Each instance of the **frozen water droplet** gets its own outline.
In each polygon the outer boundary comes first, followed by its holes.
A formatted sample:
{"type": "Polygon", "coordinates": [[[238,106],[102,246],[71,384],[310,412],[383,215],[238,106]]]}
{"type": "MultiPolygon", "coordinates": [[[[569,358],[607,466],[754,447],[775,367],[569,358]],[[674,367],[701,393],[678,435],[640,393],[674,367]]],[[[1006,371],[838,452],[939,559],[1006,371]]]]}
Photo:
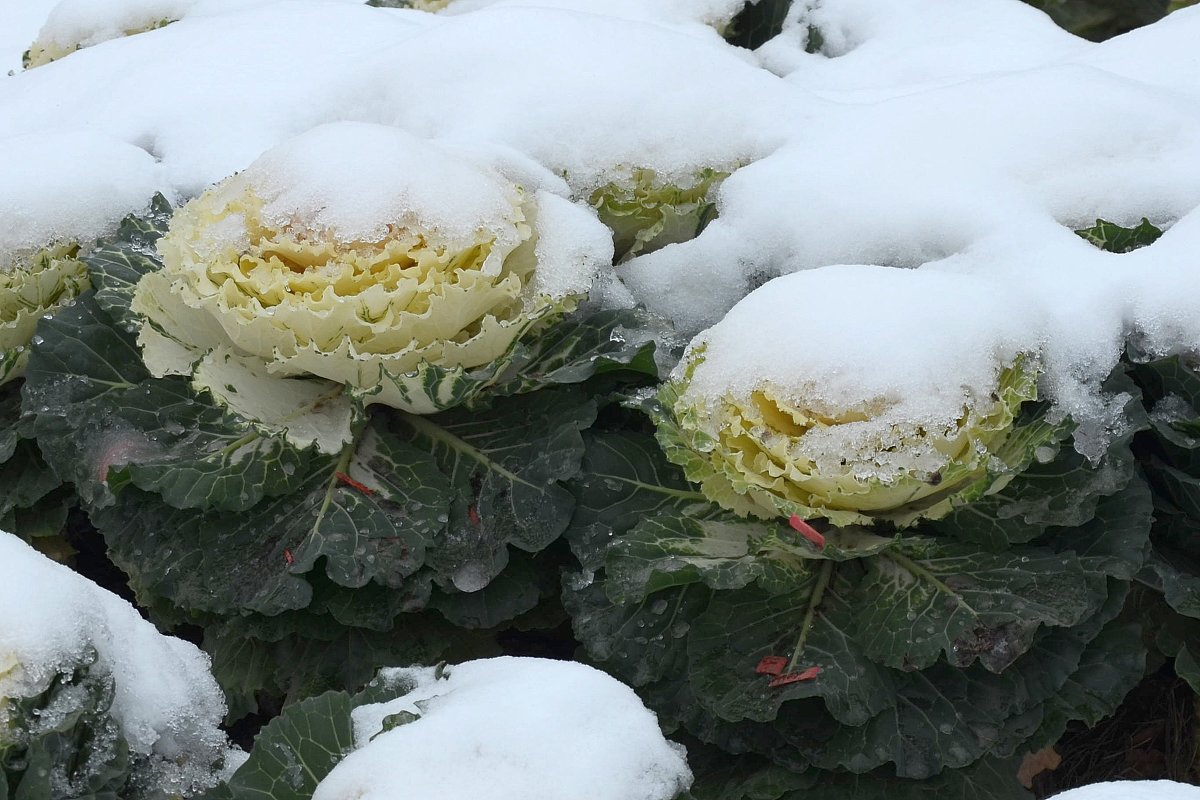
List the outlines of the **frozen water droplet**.
{"type": "Polygon", "coordinates": [[[487,586],[491,579],[490,572],[482,562],[472,561],[466,563],[453,573],[450,580],[458,590],[467,593],[476,592],[487,586]]]}

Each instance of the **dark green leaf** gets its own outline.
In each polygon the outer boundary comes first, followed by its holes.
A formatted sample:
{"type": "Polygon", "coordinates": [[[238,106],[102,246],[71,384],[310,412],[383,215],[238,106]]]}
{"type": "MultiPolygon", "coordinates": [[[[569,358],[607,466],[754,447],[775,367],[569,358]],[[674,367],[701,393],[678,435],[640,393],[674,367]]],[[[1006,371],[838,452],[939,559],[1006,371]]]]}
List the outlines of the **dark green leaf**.
{"type": "Polygon", "coordinates": [[[605,552],[613,536],[624,533],[640,521],[668,511],[682,517],[708,518],[723,512],[687,482],[679,468],[667,462],[654,438],[648,435],[626,432],[604,433],[589,432],[584,438],[586,449],[579,476],[572,484],[577,500],[577,507],[566,537],[585,570],[595,571],[603,565],[605,552]]]}
{"type": "Polygon", "coordinates": [[[652,597],[622,605],[613,604],[607,597],[603,581],[572,585],[569,579],[563,595],[563,602],[571,616],[575,635],[584,645],[589,656],[626,683],[641,686],[669,677],[679,680],[686,674],[688,634],[697,616],[706,609],[711,592],[702,585],[685,586],[661,592],[652,597]]]}
{"type": "Polygon", "coordinates": [[[1151,223],[1144,217],[1137,226],[1127,228],[1098,218],[1094,227],[1074,231],[1080,236],[1093,245],[1107,252],[1119,254],[1127,253],[1154,243],[1164,232],[1151,223]]]}
{"type": "Polygon", "coordinates": [[[780,800],[926,800],[931,797],[940,800],[1032,800],[1033,795],[1022,788],[1017,778],[1020,759],[983,758],[967,768],[948,770],[933,778],[921,781],[899,778],[886,769],[861,775],[836,774],[823,777],[810,789],[781,796],[780,800]]]}
{"type": "Polygon", "coordinates": [[[1002,672],[1028,648],[1039,625],[1074,626],[1095,612],[1106,597],[1104,583],[1094,581],[1076,557],[1039,548],[1016,548],[1006,553],[992,553],[970,545],[910,539],[903,546],[869,561],[868,573],[847,601],[856,609],[854,632],[871,660],[899,669],[920,669],[931,665],[942,655],[955,666],[968,666],[977,660],[992,672],[1002,672]]]}
{"type": "Polygon", "coordinates": [[[438,592],[431,598],[430,607],[438,611],[454,625],[469,629],[492,628],[512,620],[536,607],[548,587],[543,586],[543,578],[547,573],[527,554],[517,552],[511,556],[507,568],[486,586],[475,592],[462,592],[448,588],[438,592]]]}
{"type": "Polygon", "coordinates": [[[266,798],[273,800],[309,800],[317,786],[341,760],[354,749],[353,725],[350,715],[354,704],[346,692],[328,692],[293,705],[259,732],[249,758],[232,776],[224,788],[224,796],[236,800],[266,798]]]}
{"type": "Polygon", "coordinates": [[[725,35],[727,40],[732,44],[749,49],[755,49],[782,32],[784,21],[792,4],[792,0],[757,0],[757,2],[747,2],[741,11],[734,17],[725,35]]]}
{"type": "Polygon", "coordinates": [[[129,483],[146,490],[159,492],[166,502],[181,508],[244,510],[265,497],[293,490],[302,478],[310,455],[291,446],[281,434],[269,435],[247,422],[220,410],[180,378],[152,379],[141,362],[140,351],[129,333],[118,330],[93,297],[87,294],[40,325],[42,340],[31,353],[23,394],[25,411],[36,416],[35,429],[44,456],[58,473],[75,483],[84,501],[103,504],[110,501],[106,480],[119,487],[129,483]]]}
{"type": "Polygon", "coordinates": [[[114,319],[123,330],[133,332],[139,328],[139,321],[129,308],[135,285],[143,274],[162,268],[155,249],[158,239],[166,232],[171,212],[170,205],[162,195],[154,195],[149,213],[143,216],[130,216],[125,219],[114,236],[102,242],[83,258],[88,267],[91,280],[99,306],[114,319]]]}
{"type": "Polygon", "coordinates": [[[537,552],[556,540],[566,528],[575,505],[572,495],[559,483],[577,475],[584,448],[580,432],[592,424],[596,406],[579,391],[561,388],[507,399],[486,410],[455,409],[432,417],[398,416],[395,434],[431,457],[452,488],[453,499],[443,521],[447,530],[428,557],[428,564],[459,591],[475,591],[487,585],[506,566],[508,544],[527,552],[537,552]]]}
{"type": "Polygon", "coordinates": [[[641,310],[608,310],[586,315],[573,316],[525,338],[519,344],[513,361],[491,390],[499,394],[518,394],[553,385],[581,383],[596,374],[624,368],[655,377],[657,373],[653,356],[655,336],[663,334],[665,322],[641,310]]]}

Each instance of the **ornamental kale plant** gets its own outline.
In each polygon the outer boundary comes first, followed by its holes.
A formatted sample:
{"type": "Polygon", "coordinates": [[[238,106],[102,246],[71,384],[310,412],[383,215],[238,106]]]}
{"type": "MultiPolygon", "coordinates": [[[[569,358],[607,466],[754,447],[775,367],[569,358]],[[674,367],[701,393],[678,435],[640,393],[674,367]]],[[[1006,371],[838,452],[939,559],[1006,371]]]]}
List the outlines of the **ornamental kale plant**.
{"type": "Polygon", "coordinates": [[[1029,799],[1016,774],[1024,758],[1108,717],[1150,672],[1171,673],[1200,691],[1200,182],[1195,53],[1200,14],[1184,10],[1137,34],[1094,46],[1020,2],[696,0],[443,0],[229,5],[205,0],[123,0],[109,8],[65,0],[23,39],[28,70],[0,79],[0,778],[0,799],[170,798],[311,800],[450,793],[513,800],[550,785],[562,796],[620,800],[797,800],[935,796],[1029,799]]]}

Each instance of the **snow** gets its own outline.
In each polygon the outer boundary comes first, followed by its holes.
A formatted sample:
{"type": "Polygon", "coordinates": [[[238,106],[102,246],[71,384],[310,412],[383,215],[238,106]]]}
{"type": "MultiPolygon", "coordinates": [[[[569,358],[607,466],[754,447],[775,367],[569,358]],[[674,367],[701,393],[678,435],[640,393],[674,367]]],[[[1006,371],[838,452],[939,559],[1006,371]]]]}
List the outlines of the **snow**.
{"type": "Polygon", "coordinates": [[[79,131],[17,136],[0,140],[0,271],[10,268],[16,256],[57,243],[87,243],[112,230],[125,215],[145,210],[153,193],[164,188],[155,159],[139,148],[108,136],[79,131]]]}
{"type": "MultiPolygon", "coordinates": [[[[560,225],[539,239],[569,259],[604,258],[607,246],[588,218],[550,195],[580,203],[595,189],[639,169],[652,169],[666,181],[687,182],[704,167],[733,172],[717,192],[718,217],[695,239],[631,259],[596,282],[600,302],[643,303],[689,337],[713,325],[753,288],[776,276],[845,264],[976,276],[1021,292],[1028,316],[1042,320],[1045,394],[1083,422],[1076,446],[1094,455],[1112,431],[1118,399],[1103,397],[1097,387],[1131,336],[1157,353],[1200,352],[1194,280],[1185,256],[1198,245],[1200,193],[1200,9],[1184,9],[1145,29],[1096,45],[1061,31],[1042,13],[1014,0],[895,0],[834,0],[794,5],[785,31],[754,54],[725,44],[715,31],[737,5],[733,0],[457,0],[439,12],[372,8],[347,0],[63,0],[46,24],[52,35],[91,41],[163,13],[183,18],[161,29],[98,43],[38,69],[0,80],[0,137],[88,136],[146,151],[137,168],[78,167],[83,196],[112,202],[79,224],[81,237],[110,225],[134,200],[94,191],[103,176],[131,174],[129,195],[155,187],[183,199],[250,165],[268,149],[324,124],[352,121],[393,126],[517,182],[560,225]],[[1100,217],[1128,225],[1144,217],[1173,231],[1145,251],[1113,257],[1087,245],[1070,232],[1100,217]],[[806,53],[812,30],[821,32],[818,52],[806,53]]],[[[61,186],[31,176],[55,166],[47,148],[20,161],[39,165],[7,189],[35,212],[8,226],[26,242],[69,235],[61,186]]],[[[340,153],[312,175],[329,207],[307,206],[317,216],[376,202],[344,174],[395,175],[401,162],[375,164],[365,151],[340,153]]],[[[1002,320],[1012,303],[1002,291],[980,301],[979,320],[1002,320]]],[[[843,299],[807,296],[804,305],[839,308],[849,322],[870,327],[843,299]]],[[[886,333],[914,350],[922,335],[903,325],[886,333]]],[[[843,380],[851,381],[854,347],[844,338],[828,346],[846,349],[843,380]]],[[[3,30],[29,27],[25,12],[5,11],[3,30]]],[[[446,189],[446,204],[486,202],[446,189]]],[[[842,283],[836,291],[860,294],[864,287],[842,283]]],[[[79,156],[81,165],[113,160],[79,156]]]]}
{"type": "Polygon", "coordinates": [[[725,167],[763,156],[781,142],[789,125],[794,126],[807,114],[806,98],[786,87],[719,40],[682,34],[657,25],[567,10],[501,6],[459,16],[449,16],[381,56],[373,72],[409,77],[404,82],[366,82],[357,87],[359,108],[375,110],[377,121],[402,126],[421,135],[503,143],[532,157],[567,180],[580,196],[609,181],[609,173],[621,167],[648,167],[668,178],[684,178],[705,167],[725,167]],[[687,80],[673,79],[662,72],[668,63],[671,75],[687,75],[687,80]]]}
{"type": "Polygon", "coordinates": [[[64,56],[74,50],[123,36],[153,29],[165,23],[177,21],[195,4],[196,0],[126,0],[118,5],[106,0],[61,0],[50,12],[38,35],[34,48],[44,50],[56,57],[64,56]]]}
{"type": "Polygon", "coordinates": [[[22,69],[22,55],[35,39],[49,12],[59,0],[0,0],[0,76],[22,69]]]}
{"type": "MultiPolygon", "coordinates": [[[[719,322],[692,342],[692,352],[702,354],[682,398],[690,404],[706,406],[725,398],[746,401],[752,392],[769,387],[774,395],[820,416],[839,417],[861,413],[861,421],[813,429],[803,437],[805,456],[819,465],[833,458],[832,472],[849,461],[884,478],[898,471],[937,471],[943,464],[924,461],[940,455],[909,448],[883,454],[880,444],[905,429],[957,432],[966,408],[988,408],[1001,370],[1023,355],[1036,361],[1045,340],[1045,322],[1027,296],[1003,284],[971,275],[869,266],[840,266],[806,271],[777,278],[748,295],[719,322]]],[[[685,357],[677,372],[688,370],[692,359],[685,357]]]]}
{"type": "Polygon", "coordinates": [[[93,647],[97,655],[95,668],[109,671],[116,686],[111,712],[135,754],[162,758],[160,779],[186,785],[200,776],[187,773],[189,767],[202,770],[224,755],[225,739],[218,727],[225,713],[224,696],[209,670],[209,659],[195,645],[161,634],[129,604],[62,565],[53,562],[11,534],[0,532],[0,697],[27,697],[42,691],[56,674],[72,671],[93,647]]]}
{"type": "Polygon", "coordinates": [[[245,167],[271,146],[322,123],[353,117],[340,100],[347,87],[364,80],[358,70],[381,50],[394,45],[435,16],[372,7],[333,0],[283,0],[246,3],[201,2],[183,20],[154,31],[103,43],[30,71],[0,80],[0,136],[82,128],[108,134],[145,150],[159,160],[169,187],[182,196],[190,196],[245,167]]]}
{"type": "MultiPolygon", "coordinates": [[[[485,225],[491,233],[513,237],[522,198],[516,187],[497,173],[483,170],[395,127],[345,122],[319,126],[270,150],[225,185],[221,192],[235,197],[248,189],[265,202],[261,213],[265,224],[281,229],[298,224],[303,230],[328,231],[337,242],[378,241],[386,237],[390,226],[397,223],[425,231],[433,241],[454,249],[464,249],[477,242],[479,229],[485,225]]],[[[507,242],[508,250],[517,242],[507,242]]]]}
{"type": "Polygon", "coordinates": [[[1200,787],[1166,780],[1144,781],[1117,781],[1094,784],[1070,790],[1053,796],[1057,800],[1197,800],[1200,796],[1200,787]]]}
{"type": "Polygon", "coordinates": [[[391,702],[362,706],[353,712],[357,750],[345,758],[319,785],[312,800],[383,800],[399,797],[421,800],[450,797],[483,800],[669,800],[690,786],[692,778],[681,748],[664,740],[655,718],[629,688],[596,669],[577,663],[531,658],[507,657],[472,661],[447,668],[448,678],[438,678],[435,668],[385,669],[379,679],[413,686],[411,691],[391,702]],[[405,711],[421,718],[381,733],[385,717],[405,711]]]}

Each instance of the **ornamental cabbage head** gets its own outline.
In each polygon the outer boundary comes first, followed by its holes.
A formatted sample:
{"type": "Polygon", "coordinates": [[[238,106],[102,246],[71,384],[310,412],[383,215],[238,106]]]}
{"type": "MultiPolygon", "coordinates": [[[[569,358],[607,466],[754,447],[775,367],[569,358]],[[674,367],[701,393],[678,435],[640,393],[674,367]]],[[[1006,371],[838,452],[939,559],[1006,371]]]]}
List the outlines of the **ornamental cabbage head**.
{"type": "MultiPolygon", "coordinates": [[[[1036,398],[1041,359],[1035,350],[1015,351],[1000,361],[984,350],[973,356],[968,347],[958,348],[972,363],[972,381],[963,382],[951,363],[940,377],[933,371],[931,379],[953,389],[933,403],[918,390],[908,394],[854,388],[870,382],[871,365],[854,363],[872,348],[851,343],[844,360],[826,353],[810,360],[830,365],[828,383],[839,384],[833,393],[795,369],[765,367],[769,360],[805,362],[805,354],[792,349],[793,342],[771,339],[769,310],[754,307],[755,294],[772,292],[774,280],[743,301],[744,323],[759,325],[770,344],[751,354],[754,333],[745,328],[736,335],[702,335],[689,350],[674,375],[659,391],[658,437],[666,453],[710,499],[744,516],[826,518],[836,525],[890,522],[901,528],[922,519],[939,519],[958,506],[999,490],[1032,462],[1039,447],[1056,442],[1062,428],[1046,421],[1043,405],[1021,407],[1036,398]],[[740,375],[724,374],[733,362],[742,362],[740,375]],[[726,352],[740,346],[744,352],[726,352]]],[[[843,288],[857,291],[827,298],[798,293],[807,303],[870,304],[871,285],[842,278],[843,288]]],[[[912,271],[841,267],[832,268],[883,284],[912,271]]],[[[816,289],[816,275],[799,274],[778,280],[799,289],[816,289]]],[[[891,335],[903,339],[905,332],[897,328],[891,335]]],[[[802,346],[803,334],[795,335],[795,345],[802,346]]],[[[829,337],[856,335],[846,330],[829,337]]],[[[803,321],[790,323],[807,330],[803,321]]]]}
{"type": "Polygon", "coordinates": [[[57,244],[29,254],[12,256],[7,263],[0,262],[0,385],[22,375],[37,322],[41,317],[67,302],[89,287],[85,265],[76,257],[80,249],[75,244],[57,244]]]}
{"type": "Polygon", "coordinates": [[[686,181],[674,182],[665,179],[651,168],[634,169],[629,175],[612,181],[592,191],[587,200],[596,210],[601,220],[612,230],[617,261],[621,262],[642,254],[649,253],[671,244],[687,241],[695,237],[711,219],[715,210],[713,196],[728,172],[708,168],[699,170],[686,181]]]}
{"type": "MultiPolygon", "coordinates": [[[[315,377],[349,387],[367,403],[381,403],[413,413],[430,413],[462,403],[499,376],[520,337],[576,308],[597,270],[612,259],[606,230],[588,211],[548,192],[528,192],[496,171],[393,128],[351,122],[319,127],[268,152],[242,173],[226,179],[177,211],[158,245],[163,267],[139,280],[131,306],[144,320],[140,335],[145,361],[155,375],[186,374],[234,407],[272,389],[272,380],[315,377]],[[238,399],[225,389],[244,378],[249,389],[238,399]]],[[[278,383],[282,396],[261,399],[260,408],[281,405],[293,391],[278,383]]]]}

